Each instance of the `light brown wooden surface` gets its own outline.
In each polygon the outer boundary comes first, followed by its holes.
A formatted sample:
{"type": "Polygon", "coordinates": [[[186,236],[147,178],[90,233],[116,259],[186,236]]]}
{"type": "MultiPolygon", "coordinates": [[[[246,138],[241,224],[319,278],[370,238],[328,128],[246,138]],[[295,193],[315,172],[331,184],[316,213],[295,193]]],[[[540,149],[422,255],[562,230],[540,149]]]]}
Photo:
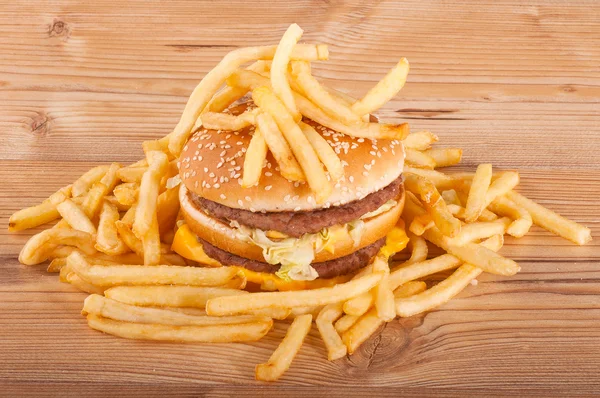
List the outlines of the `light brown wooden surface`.
{"type": "Polygon", "coordinates": [[[582,249],[536,228],[524,240],[508,240],[502,253],[519,261],[523,271],[511,279],[487,275],[439,310],[390,323],[353,356],[329,363],[317,332],[313,332],[290,370],[278,384],[255,383],[253,366],[266,360],[285,330],[281,327],[260,342],[248,345],[191,345],[139,342],[114,338],[89,329],[79,314],[85,296],[44,271],[45,267],[19,266],[16,254],[31,232],[10,234],[2,227],[0,236],[0,396],[50,393],[66,395],[153,394],[299,396],[311,394],[379,396],[468,395],[591,395],[600,388],[600,157],[600,3],[593,1],[481,1],[466,5],[458,1],[355,2],[327,1],[224,1],[65,1],[1,1],[0,12],[0,224],[6,225],[11,212],[35,203],[98,162],[137,160],[142,154],[140,140],[165,135],[175,125],[192,88],[225,53],[238,46],[274,44],[291,21],[299,23],[306,31],[304,40],[328,43],[332,59],[315,67],[315,74],[337,88],[357,96],[363,93],[403,55],[412,62],[407,87],[381,111],[381,118],[410,121],[413,130],[429,129],[440,136],[442,145],[465,148],[464,166],[472,168],[483,160],[503,169],[520,169],[523,193],[591,228],[596,240],[582,249]]]}

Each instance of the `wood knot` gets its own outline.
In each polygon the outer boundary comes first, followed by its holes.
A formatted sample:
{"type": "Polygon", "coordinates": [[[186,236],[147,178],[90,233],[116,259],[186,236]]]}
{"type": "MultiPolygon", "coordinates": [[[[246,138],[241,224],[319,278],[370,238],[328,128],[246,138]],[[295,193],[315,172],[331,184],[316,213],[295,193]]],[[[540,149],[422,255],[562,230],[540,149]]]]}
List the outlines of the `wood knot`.
{"type": "Polygon", "coordinates": [[[349,357],[348,363],[349,367],[354,369],[347,369],[351,372],[355,370],[362,372],[366,369],[380,370],[387,369],[397,366],[398,359],[409,344],[408,331],[397,321],[392,321],[384,326],[369,339],[363,343],[357,351],[353,355],[349,357]]]}
{"type": "Polygon", "coordinates": [[[49,126],[50,118],[45,112],[41,111],[36,113],[36,115],[32,118],[30,126],[31,128],[31,133],[38,136],[43,136],[47,135],[49,131],[49,126]]]}
{"type": "Polygon", "coordinates": [[[577,91],[575,87],[568,85],[564,85],[566,86],[562,86],[561,89],[562,91],[568,93],[572,93],[577,91]]]}
{"type": "Polygon", "coordinates": [[[68,38],[70,34],[70,28],[68,24],[61,19],[55,18],[52,24],[49,25],[48,29],[48,33],[49,37],[61,37],[68,38]]]}

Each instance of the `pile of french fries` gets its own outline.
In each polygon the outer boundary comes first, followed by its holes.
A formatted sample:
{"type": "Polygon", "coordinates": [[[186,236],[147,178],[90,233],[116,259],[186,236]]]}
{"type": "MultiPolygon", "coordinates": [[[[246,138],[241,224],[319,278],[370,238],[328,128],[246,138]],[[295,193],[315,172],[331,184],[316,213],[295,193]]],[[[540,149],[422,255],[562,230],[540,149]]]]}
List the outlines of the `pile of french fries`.
{"type": "Polygon", "coordinates": [[[521,269],[517,263],[498,254],[505,234],[522,238],[534,223],[581,246],[591,240],[590,230],[543,207],[514,191],[520,179],[516,171],[494,173],[490,164],[480,165],[474,173],[445,174],[436,169],[460,163],[462,150],[431,148],[438,138],[430,132],[408,133],[408,126],[367,122],[370,113],[380,108],[404,86],[409,64],[404,58],[359,101],[321,85],[311,74],[310,61],[328,59],[327,46],[297,44],[303,30],[292,24],[277,46],[242,48],[227,55],[196,87],[175,130],[163,139],[143,142],[145,158],[125,168],[116,163],[95,167],[36,206],[16,212],[9,220],[9,230],[23,230],[59,220],[54,226],[31,237],[18,256],[21,263],[33,266],[50,260],[48,272],[60,272],[60,279],[89,294],[82,309],[91,328],[124,338],[192,342],[242,342],[259,340],[272,329],[274,320],[293,320],[284,339],[266,363],[256,366],[256,379],[269,381],[278,379],[290,366],[314,320],[332,361],[353,353],[386,322],[431,310],[450,300],[484,272],[500,275],[513,275],[521,269]],[[300,119],[304,116],[341,133],[362,138],[403,140],[406,153],[405,181],[406,203],[400,224],[390,235],[402,235],[407,228],[409,256],[405,262],[389,261],[395,253],[404,249],[390,238],[370,265],[358,272],[349,282],[315,290],[250,293],[244,290],[246,282],[243,270],[236,267],[217,267],[209,258],[203,265],[182,257],[171,249],[179,218],[178,157],[191,134],[200,128],[235,131],[256,126],[244,161],[243,186],[257,185],[266,153],[271,150],[284,176],[293,181],[306,181],[322,203],[331,191],[331,183],[344,175],[338,157],[321,135],[300,119]],[[236,115],[227,112],[230,106],[249,93],[257,107],[236,115]],[[448,253],[429,259],[428,242],[448,253]],[[454,269],[451,275],[439,283],[432,282],[431,276],[454,269]],[[255,62],[245,70],[239,68],[247,62],[255,62]]]}

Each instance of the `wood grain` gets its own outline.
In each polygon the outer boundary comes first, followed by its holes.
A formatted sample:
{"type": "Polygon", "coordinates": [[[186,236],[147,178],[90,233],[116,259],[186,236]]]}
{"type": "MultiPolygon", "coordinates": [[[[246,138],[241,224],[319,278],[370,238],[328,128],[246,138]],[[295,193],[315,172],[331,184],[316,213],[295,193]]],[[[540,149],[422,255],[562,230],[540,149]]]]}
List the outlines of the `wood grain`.
{"type": "MultiPolygon", "coordinates": [[[[328,43],[332,60],[315,66],[315,74],[337,89],[360,96],[403,55],[411,61],[411,72],[405,89],[379,113],[383,119],[410,121],[412,130],[429,129],[440,136],[441,145],[465,149],[463,170],[485,161],[500,169],[520,169],[522,192],[545,205],[592,228],[593,236],[600,236],[600,67],[600,5],[594,1],[485,1],[468,4],[456,1],[267,1],[192,2],[188,1],[22,1],[0,2],[0,220],[4,226],[13,210],[34,204],[93,165],[112,161],[133,162],[142,156],[140,140],[162,136],[173,128],[193,87],[224,54],[238,46],[274,44],[291,21],[299,23],[306,32],[304,40],[328,43]]],[[[117,339],[88,329],[79,313],[85,296],[38,267],[20,266],[15,258],[30,232],[0,235],[0,395],[107,396],[181,395],[215,397],[248,394],[259,396],[325,394],[332,396],[515,395],[592,395],[600,386],[600,266],[600,245],[597,240],[582,249],[536,228],[524,240],[508,240],[501,253],[520,261],[522,272],[511,278],[483,275],[458,298],[430,313],[392,322],[351,357],[328,363],[321,341],[313,331],[289,372],[277,385],[254,382],[253,365],[265,361],[284,332],[282,325],[260,342],[247,345],[201,345],[161,344],[117,339]]]]}

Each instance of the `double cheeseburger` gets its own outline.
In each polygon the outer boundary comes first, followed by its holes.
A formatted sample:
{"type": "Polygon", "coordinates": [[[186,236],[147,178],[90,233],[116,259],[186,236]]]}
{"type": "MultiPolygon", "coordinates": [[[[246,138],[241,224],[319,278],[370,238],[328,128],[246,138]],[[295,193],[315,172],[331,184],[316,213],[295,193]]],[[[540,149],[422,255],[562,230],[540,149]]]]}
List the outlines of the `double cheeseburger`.
{"type": "MultiPolygon", "coordinates": [[[[346,281],[368,264],[383,246],[392,239],[395,246],[406,245],[407,240],[403,232],[390,234],[397,224],[403,209],[405,197],[402,173],[405,157],[402,143],[397,140],[373,140],[351,137],[331,130],[304,118],[304,122],[310,124],[326,139],[340,159],[344,168],[344,177],[338,181],[332,181],[333,191],[325,203],[317,203],[307,183],[289,181],[281,175],[272,154],[268,153],[258,186],[247,188],[241,186],[244,160],[254,127],[239,131],[228,131],[200,129],[189,140],[180,156],[180,187],[179,196],[183,218],[175,237],[173,248],[184,257],[214,266],[224,265],[240,267],[249,282],[255,283],[268,290],[286,290],[322,287],[346,281]]],[[[232,109],[232,113],[239,114],[253,105],[244,104],[232,109]]]]}

